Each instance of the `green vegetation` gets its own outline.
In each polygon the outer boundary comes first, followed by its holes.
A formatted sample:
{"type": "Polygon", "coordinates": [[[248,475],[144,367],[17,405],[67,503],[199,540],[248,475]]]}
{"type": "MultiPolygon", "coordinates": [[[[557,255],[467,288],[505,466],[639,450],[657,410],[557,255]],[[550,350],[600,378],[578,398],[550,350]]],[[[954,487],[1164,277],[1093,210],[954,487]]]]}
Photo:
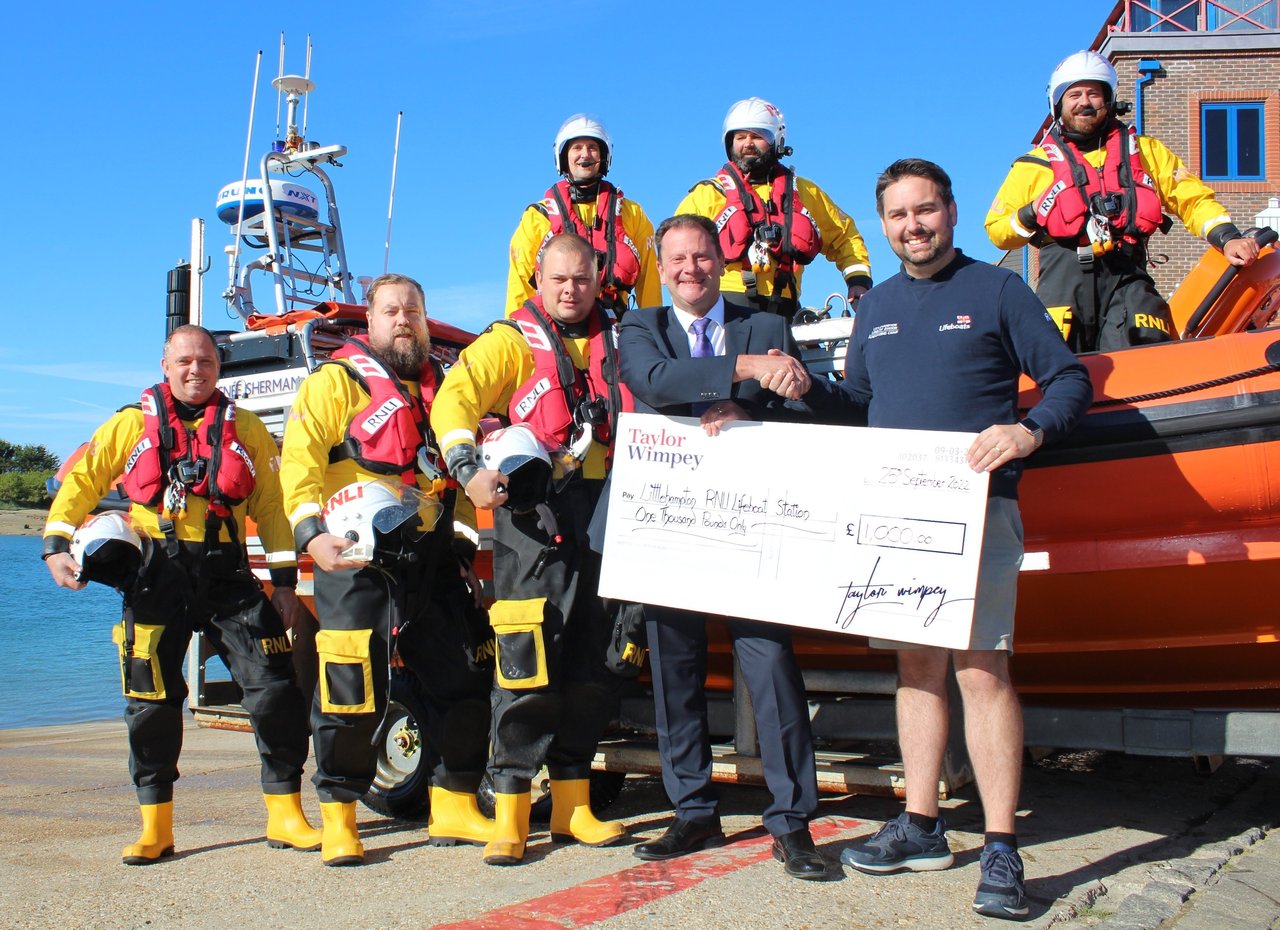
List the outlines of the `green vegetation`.
{"type": "Polygon", "coordinates": [[[0,504],[30,507],[47,506],[50,500],[46,490],[46,481],[55,474],[61,461],[43,445],[16,445],[0,438],[0,504]]]}

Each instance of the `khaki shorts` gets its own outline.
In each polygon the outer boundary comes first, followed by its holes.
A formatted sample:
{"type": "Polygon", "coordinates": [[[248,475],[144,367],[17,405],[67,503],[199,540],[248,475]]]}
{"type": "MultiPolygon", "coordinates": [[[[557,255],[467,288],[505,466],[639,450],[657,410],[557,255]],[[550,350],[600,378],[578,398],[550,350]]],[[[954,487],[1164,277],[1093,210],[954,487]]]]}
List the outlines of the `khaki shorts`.
{"type": "MultiPolygon", "coordinates": [[[[1017,500],[992,496],[988,499],[969,650],[1012,652],[1017,582],[1023,556],[1023,529],[1017,500]]],[[[872,648],[894,650],[926,648],[920,644],[871,638],[868,643],[872,648]]]]}

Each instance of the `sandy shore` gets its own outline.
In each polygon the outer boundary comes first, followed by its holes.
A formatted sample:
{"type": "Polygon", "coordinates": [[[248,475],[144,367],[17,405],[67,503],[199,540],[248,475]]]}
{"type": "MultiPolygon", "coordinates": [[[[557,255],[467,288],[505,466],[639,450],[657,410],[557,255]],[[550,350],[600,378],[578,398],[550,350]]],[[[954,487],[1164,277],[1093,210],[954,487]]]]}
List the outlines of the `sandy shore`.
{"type": "Polygon", "coordinates": [[[10,510],[6,509],[0,509],[0,535],[22,535],[37,536],[41,535],[49,513],[45,510],[27,509],[10,510]]]}
{"type": "MultiPolygon", "coordinates": [[[[973,785],[942,802],[957,863],[951,870],[877,878],[836,866],[841,850],[902,809],[898,800],[873,796],[824,795],[812,829],[832,867],[833,882],[800,882],[787,878],[771,855],[771,841],[758,824],[769,795],[760,788],[722,785],[721,817],[730,844],[666,862],[640,862],[631,849],[640,837],[654,838],[670,823],[670,805],[656,777],[632,776],[606,816],[623,821],[631,837],[621,845],[597,848],[552,842],[545,824],[535,824],[524,865],[498,869],[485,865],[477,847],[432,848],[423,824],[391,820],[360,806],[356,809],[367,860],[360,868],[325,869],[318,854],[269,849],[264,840],[258,762],[250,734],[195,727],[188,718],[174,806],[177,855],[142,870],[121,865],[120,849],[138,835],[138,813],[125,762],[123,720],[0,732],[0,927],[41,930],[52,927],[153,928],[361,927],[466,930],[658,930],[694,927],[748,930],[874,930],[926,927],[942,930],[998,930],[969,908],[979,873],[982,815],[973,785]]],[[[1267,928],[1277,926],[1280,907],[1280,839],[1262,840],[1280,809],[1280,763],[1227,759],[1212,776],[1204,776],[1186,759],[1129,757],[1100,753],[1061,753],[1025,767],[1018,823],[1032,913],[1023,927],[1046,930],[1267,928]],[[1221,876],[1236,875],[1243,886],[1224,911],[1201,907],[1202,889],[1221,876]]],[[[319,821],[315,790],[305,783],[302,801],[314,823],[319,821]]]]}

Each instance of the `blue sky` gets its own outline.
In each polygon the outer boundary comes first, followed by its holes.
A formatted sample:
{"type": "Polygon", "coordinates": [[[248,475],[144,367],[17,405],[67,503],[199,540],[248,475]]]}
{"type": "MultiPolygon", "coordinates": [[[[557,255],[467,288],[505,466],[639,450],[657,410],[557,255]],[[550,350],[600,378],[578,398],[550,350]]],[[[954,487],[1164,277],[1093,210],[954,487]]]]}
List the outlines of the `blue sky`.
{"type": "MultiPolygon", "coordinates": [[[[241,176],[255,53],[264,50],[252,160],[255,164],[275,133],[277,40],[287,34],[287,71],[303,71],[307,33],[314,44],[308,138],[349,146],[344,168],[333,171],[354,273],[381,272],[396,113],[404,110],[390,266],[424,282],[430,314],[476,330],[501,314],[508,242],[522,210],[553,182],[552,139],[562,119],[580,110],[602,117],[616,142],[612,179],[657,222],[669,214],[688,188],[723,163],[720,124],[731,102],[755,94],[771,100],[785,112],[794,165],[853,216],[869,245],[877,281],[898,268],[875,218],[873,188],[878,171],[900,156],[938,160],[953,176],[960,213],[957,243],[976,258],[998,258],[982,230],[982,218],[1013,157],[1025,151],[1043,115],[1047,74],[1063,56],[1092,42],[1113,3],[1089,0],[1046,6],[1028,2],[784,3],[770,22],[767,3],[471,0],[427,3],[20,4],[6,16],[7,52],[0,59],[8,134],[0,162],[8,205],[0,236],[9,276],[0,343],[0,438],[68,453],[114,411],[159,377],[167,270],[188,254],[191,218],[207,219],[206,323],[215,328],[239,328],[223,311],[226,229],[213,215],[216,192],[241,176]]],[[[821,258],[805,275],[805,303],[818,304],[842,282],[821,258]]]]}

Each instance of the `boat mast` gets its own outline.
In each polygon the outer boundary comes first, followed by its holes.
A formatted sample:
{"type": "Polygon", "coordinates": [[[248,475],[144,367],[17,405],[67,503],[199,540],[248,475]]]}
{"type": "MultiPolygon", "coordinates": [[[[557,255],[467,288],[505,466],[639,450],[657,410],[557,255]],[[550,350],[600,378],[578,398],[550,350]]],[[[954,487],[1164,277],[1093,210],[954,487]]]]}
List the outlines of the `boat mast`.
{"type": "MultiPolygon", "coordinates": [[[[242,173],[236,229],[241,229],[244,219],[245,193],[255,114],[257,93],[263,52],[258,50],[255,60],[254,75],[252,88],[250,109],[242,173]]],[[[226,248],[230,256],[229,265],[229,280],[228,287],[223,296],[229,304],[234,305],[236,294],[236,286],[241,238],[236,235],[231,246],[226,248]]],[[[283,55],[283,33],[281,39],[281,52],[283,55]]]]}
{"type": "Polygon", "coordinates": [[[393,159],[388,210],[387,228],[384,253],[384,264],[383,273],[387,275],[389,268],[389,259],[392,229],[392,222],[398,162],[398,151],[400,139],[403,111],[399,111],[397,117],[395,139],[393,150],[393,159]]]}

